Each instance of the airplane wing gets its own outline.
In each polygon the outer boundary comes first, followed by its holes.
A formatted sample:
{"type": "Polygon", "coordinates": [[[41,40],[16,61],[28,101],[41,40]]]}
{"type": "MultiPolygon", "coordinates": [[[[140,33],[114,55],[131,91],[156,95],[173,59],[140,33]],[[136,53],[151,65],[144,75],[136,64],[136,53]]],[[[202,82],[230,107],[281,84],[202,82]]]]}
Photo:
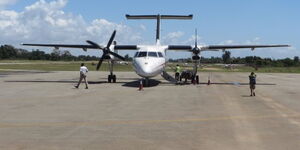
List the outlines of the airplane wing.
{"type": "Polygon", "coordinates": [[[219,50],[234,49],[238,49],[251,48],[249,49],[254,50],[256,48],[264,48],[279,47],[289,47],[289,45],[210,45],[208,46],[202,47],[201,50],[204,51],[219,50]]]}
{"type": "MultiPolygon", "coordinates": [[[[254,50],[256,48],[262,48],[279,47],[290,47],[290,45],[210,45],[208,46],[201,46],[199,47],[200,51],[216,51],[230,49],[238,49],[251,48],[249,49],[254,50]]],[[[167,49],[168,50],[188,51],[192,51],[194,47],[190,45],[169,45],[167,49]]]]}
{"type": "Polygon", "coordinates": [[[92,45],[74,45],[58,44],[22,44],[20,45],[27,46],[31,46],[46,47],[53,47],[57,49],[62,48],[60,47],[67,48],[81,48],[85,50],[88,49],[96,49],[98,48],[92,45]]]}
{"type": "MultiPolygon", "coordinates": [[[[99,48],[93,45],[76,45],[60,44],[22,44],[20,45],[26,46],[30,46],[47,47],[53,47],[57,49],[62,48],[79,48],[84,50],[85,52],[88,49],[97,49],[99,48]]],[[[138,49],[137,45],[115,45],[114,48],[116,50],[136,50],[138,49]]],[[[105,47],[101,46],[99,47],[103,48],[105,47]]]]}

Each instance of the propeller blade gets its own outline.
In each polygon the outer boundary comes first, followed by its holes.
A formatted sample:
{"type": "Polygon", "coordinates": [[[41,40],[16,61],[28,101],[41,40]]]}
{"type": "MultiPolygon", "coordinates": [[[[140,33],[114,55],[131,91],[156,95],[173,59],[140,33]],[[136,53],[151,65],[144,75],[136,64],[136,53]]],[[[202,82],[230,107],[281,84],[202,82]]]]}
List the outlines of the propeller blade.
{"type": "Polygon", "coordinates": [[[197,34],[197,29],[195,29],[195,47],[197,47],[197,37],[198,39],[197,34]]]}
{"type": "Polygon", "coordinates": [[[113,32],[111,37],[107,45],[107,47],[108,49],[111,45],[114,39],[116,34],[116,30],[113,31],[115,32],[113,32]]]}
{"type": "Polygon", "coordinates": [[[101,66],[104,59],[105,55],[101,55],[103,56],[100,58],[96,68],[97,70],[98,71],[101,66]]]}
{"type": "Polygon", "coordinates": [[[122,60],[124,60],[126,59],[122,56],[116,53],[109,51],[110,54],[122,60]]]}
{"type": "Polygon", "coordinates": [[[96,47],[100,49],[104,49],[105,48],[92,41],[88,40],[86,42],[91,45],[96,47]]]}

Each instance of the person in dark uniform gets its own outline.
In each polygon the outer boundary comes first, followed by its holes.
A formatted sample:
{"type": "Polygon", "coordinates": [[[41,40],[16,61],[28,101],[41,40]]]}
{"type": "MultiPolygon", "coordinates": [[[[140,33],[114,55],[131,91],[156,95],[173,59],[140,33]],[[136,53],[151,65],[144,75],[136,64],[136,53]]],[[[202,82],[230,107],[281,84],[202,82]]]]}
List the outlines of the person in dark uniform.
{"type": "Polygon", "coordinates": [[[255,91],[256,79],[256,74],[253,72],[251,72],[250,76],[249,74],[249,78],[250,92],[251,92],[250,96],[255,96],[255,92],[254,89],[255,91]]]}

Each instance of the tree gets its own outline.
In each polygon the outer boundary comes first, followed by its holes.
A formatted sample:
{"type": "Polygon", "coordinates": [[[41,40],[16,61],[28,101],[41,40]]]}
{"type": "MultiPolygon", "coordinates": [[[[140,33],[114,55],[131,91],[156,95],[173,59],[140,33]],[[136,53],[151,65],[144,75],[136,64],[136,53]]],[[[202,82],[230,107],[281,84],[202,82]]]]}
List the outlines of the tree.
{"type": "Polygon", "coordinates": [[[53,49],[52,53],[50,54],[50,58],[52,61],[56,61],[60,60],[60,56],[61,54],[59,49],[53,49]]]}
{"type": "Polygon", "coordinates": [[[16,58],[17,54],[17,51],[13,46],[9,45],[3,45],[5,46],[1,46],[0,49],[0,58],[3,59],[12,59],[16,58]]]}
{"type": "Polygon", "coordinates": [[[61,55],[61,59],[64,60],[69,61],[73,60],[73,57],[71,53],[70,52],[66,50],[67,51],[63,51],[61,55]]]}
{"type": "Polygon", "coordinates": [[[295,56],[293,60],[294,61],[294,65],[297,66],[299,65],[299,56],[295,56]]]}
{"type": "Polygon", "coordinates": [[[223,63],[227,64],[230,63],[231,57],[231,52],[227,51],[224,51],[226,52],[222,55],[223,63]]]}
{"type": "Polygon", "coordinates": [[[31,60],[45,60],[46,56],[45,58],[45,52],[43,51],[37,50],[33,50],[29,56],[28,59],[31,60]]]}
{"type": "Polygon", "coordinates": [[[126,62],[127,61],[132,61],[132,57],[131,57],[127,54],[124,56],[126,62]]]}

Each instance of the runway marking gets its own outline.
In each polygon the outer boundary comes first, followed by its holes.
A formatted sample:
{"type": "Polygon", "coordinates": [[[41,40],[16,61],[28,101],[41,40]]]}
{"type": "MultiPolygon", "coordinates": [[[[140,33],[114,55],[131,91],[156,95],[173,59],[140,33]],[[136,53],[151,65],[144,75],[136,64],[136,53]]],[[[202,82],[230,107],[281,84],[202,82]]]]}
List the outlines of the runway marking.
{"type": "Polygon", "coordinates": [[[255,116],[232,116],[205,118],[185,119],[164,120],[116,120],[96,121],[85,121],[79,122],[81,121],[75,122],[43,122],[23,123],[0,123],[0,128],[19,128],[38,127],[55,127],[76,126],[85,126],[106,125],[118,125],[129,124],[127,125],[136,124],[145,124],[166,123],[178,123],[199,122],[219,121],[236,120],[253,120],[264,119],[268,119],[283,118],[281,117],[288,118],[300,118],[300,117],[299,113],[298,115],[284,115],[286,116],[279,115],[275,115],[255,116]]]}

